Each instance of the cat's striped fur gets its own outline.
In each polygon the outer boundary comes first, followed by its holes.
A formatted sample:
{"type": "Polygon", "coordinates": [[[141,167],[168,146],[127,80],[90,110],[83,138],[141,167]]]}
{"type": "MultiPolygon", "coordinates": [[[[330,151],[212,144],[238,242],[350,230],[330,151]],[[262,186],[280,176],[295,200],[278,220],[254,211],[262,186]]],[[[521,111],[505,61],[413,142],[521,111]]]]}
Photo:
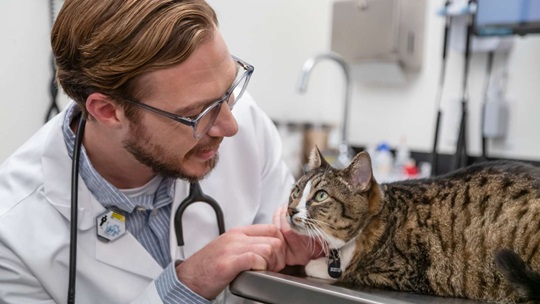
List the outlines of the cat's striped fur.
{"type": "MultiPolygon", "coordinates": [[[[313,151],[310,162],[311,170],[298,180],[290,198],[288,216],[293,230],[319,238],[331,248],[341,248],[343,273],[340,280],[356,285],[379,287],[426,294],[510,303],[524,301],[540,301],[540,276],[536,271],[540,270],[540,170],[534,166],[513,162],[495,162],[476,165],[443,176],[427,179],[403,181],[379,185],[372,176],[371,161],[367,152],[359,153],[348,168],[337,170],[328,165],[318,150],[313,151]]],[[[327,278],[325,266],[327,262],[324,258],[306,267],[307,274],[327,278]]]]}

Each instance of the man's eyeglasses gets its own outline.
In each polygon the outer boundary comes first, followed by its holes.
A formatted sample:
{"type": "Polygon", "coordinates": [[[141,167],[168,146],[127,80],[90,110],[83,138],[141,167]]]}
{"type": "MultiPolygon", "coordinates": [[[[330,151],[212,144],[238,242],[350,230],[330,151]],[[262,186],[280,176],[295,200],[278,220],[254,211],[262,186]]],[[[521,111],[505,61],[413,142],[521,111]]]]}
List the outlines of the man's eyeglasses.
{"type": "Polygon", "coordinates": [[[214,124],[220,111],[222,103],[226,102],[229,108],[232,110],[235,104],[242,96],[249,82],[251,76],[254,70],[253,66],[234,56],[232,56],[237,65],[237,75],[231,87],[226,91],[225,95],[218,100],[212,103],[194,118],[183,117],[145,104],[133,99],[123,99],[141,108],[166,117],[178,122],[193,127],[193,137],[198,140],[203,137],[214,124]]]}

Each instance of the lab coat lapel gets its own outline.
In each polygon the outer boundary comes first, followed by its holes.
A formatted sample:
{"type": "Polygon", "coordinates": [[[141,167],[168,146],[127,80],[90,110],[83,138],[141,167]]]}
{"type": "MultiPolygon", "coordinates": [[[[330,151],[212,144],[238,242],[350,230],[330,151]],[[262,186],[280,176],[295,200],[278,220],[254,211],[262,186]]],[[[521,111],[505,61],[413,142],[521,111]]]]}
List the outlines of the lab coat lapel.
{"type": "Polygon", "coordinates": [[[163,270],[161,267],[142,245],[138,242],[132,234],[126,233],[127,234],[111,242],[106,243],[106,242],[100,240],[96,240],[96,258],[97,260],[110,265],[139,275],[151,279],[157,278],[163,270]]]}
{"type": "Polygon", "coordinates": [[[122,236],[111,242],[100,241],[97,237],[95,229],[96,218],[107,210],[91,195],[87,205],[92,205],[93,208],[87,208],[96,211],[91,216],[94,224],[93,229],[88,231],[88,235],[95,243],[95,254],[96,260],[123,270],[151,279],[157,278],[163,269],[151,255],[139,242],[131,233],[127,232],[122,236]]]}
{"type": "MultiPolygon", "coordinates": [[[[138,241],[129,233],[110,243],[106,243],[98,240],[95,231],[95,218],[107,210],[95,199],[83,181],[79,176],[78,193],[78,215],[79,243],[86,242],[95,242],[95,256],[97,260],[110,265],[154,280],[162,271],[161,267],[138,241]]],[[[44,178],[44,194],[48,201],[69,221],[71,217],[71,159],[67,153],[61,128],[63,115],[58,115],[57,120],[56,129],[52,132],[45,145],[42,162],[44,178]]]]}
{"type": "MultiPolygon", "coordinates": [[[[71,166],[72,162],[65,146],[61,127],[64,115],[59,115],[55,118],[54,129],[46,140],[42,159],[42,163],[44,182],[44,194],[48,201],[69,221],[71,217],[71,166]]],[[[92,210],[85,210],[92,205],[87,204],[92,196],[81,178],[79,176],[78,191],[78,210],[78,228],[84,230],[93,227],[92,210]]]]}

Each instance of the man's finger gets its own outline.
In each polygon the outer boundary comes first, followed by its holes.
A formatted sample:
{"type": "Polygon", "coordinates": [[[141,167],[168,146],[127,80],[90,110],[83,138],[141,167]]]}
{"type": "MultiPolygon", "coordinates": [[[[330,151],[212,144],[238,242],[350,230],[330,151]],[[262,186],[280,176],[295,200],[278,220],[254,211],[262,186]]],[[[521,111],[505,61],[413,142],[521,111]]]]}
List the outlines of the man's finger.
{"type": "Polygon", "coordinates": [[[282,212],[283,207],[278,207],[275,212],[274,212],[272,221],[274,225],[275,225],[279,228],[281,228],[281,223],[283,211],[282,212]]]}
{"type": "Polygon", "coordinates": [[[253,252],[247,252],[236,257],[234,265],[238,266],[238,272],[249,270],[267,270],[268,266],[266,259],[265,259],[258,254],[253,252]]]}
{"type": "Polygon", "coordinates": [[[277,226],[273,224],[258,224],[256,225],[252,225],[233,229],[230,231],[238,231],[243,233],[248,236],[263,236],[278,237],[280,236],[280,232],[277,226]]]}

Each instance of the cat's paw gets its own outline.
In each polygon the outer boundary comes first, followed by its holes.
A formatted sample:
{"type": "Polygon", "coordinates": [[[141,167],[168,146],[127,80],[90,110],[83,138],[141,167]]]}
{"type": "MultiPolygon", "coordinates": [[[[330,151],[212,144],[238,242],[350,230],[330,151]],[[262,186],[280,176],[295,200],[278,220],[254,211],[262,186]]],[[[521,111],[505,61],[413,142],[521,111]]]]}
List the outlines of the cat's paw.
{"type": "Polygon", "coordinates": [[[305,267],[305,271],[308,276],[323,279],[337,280],[329,276],[328,271],[328,260],[325,256],[320,258],[316,259],[310,261],[305,267]]]}

